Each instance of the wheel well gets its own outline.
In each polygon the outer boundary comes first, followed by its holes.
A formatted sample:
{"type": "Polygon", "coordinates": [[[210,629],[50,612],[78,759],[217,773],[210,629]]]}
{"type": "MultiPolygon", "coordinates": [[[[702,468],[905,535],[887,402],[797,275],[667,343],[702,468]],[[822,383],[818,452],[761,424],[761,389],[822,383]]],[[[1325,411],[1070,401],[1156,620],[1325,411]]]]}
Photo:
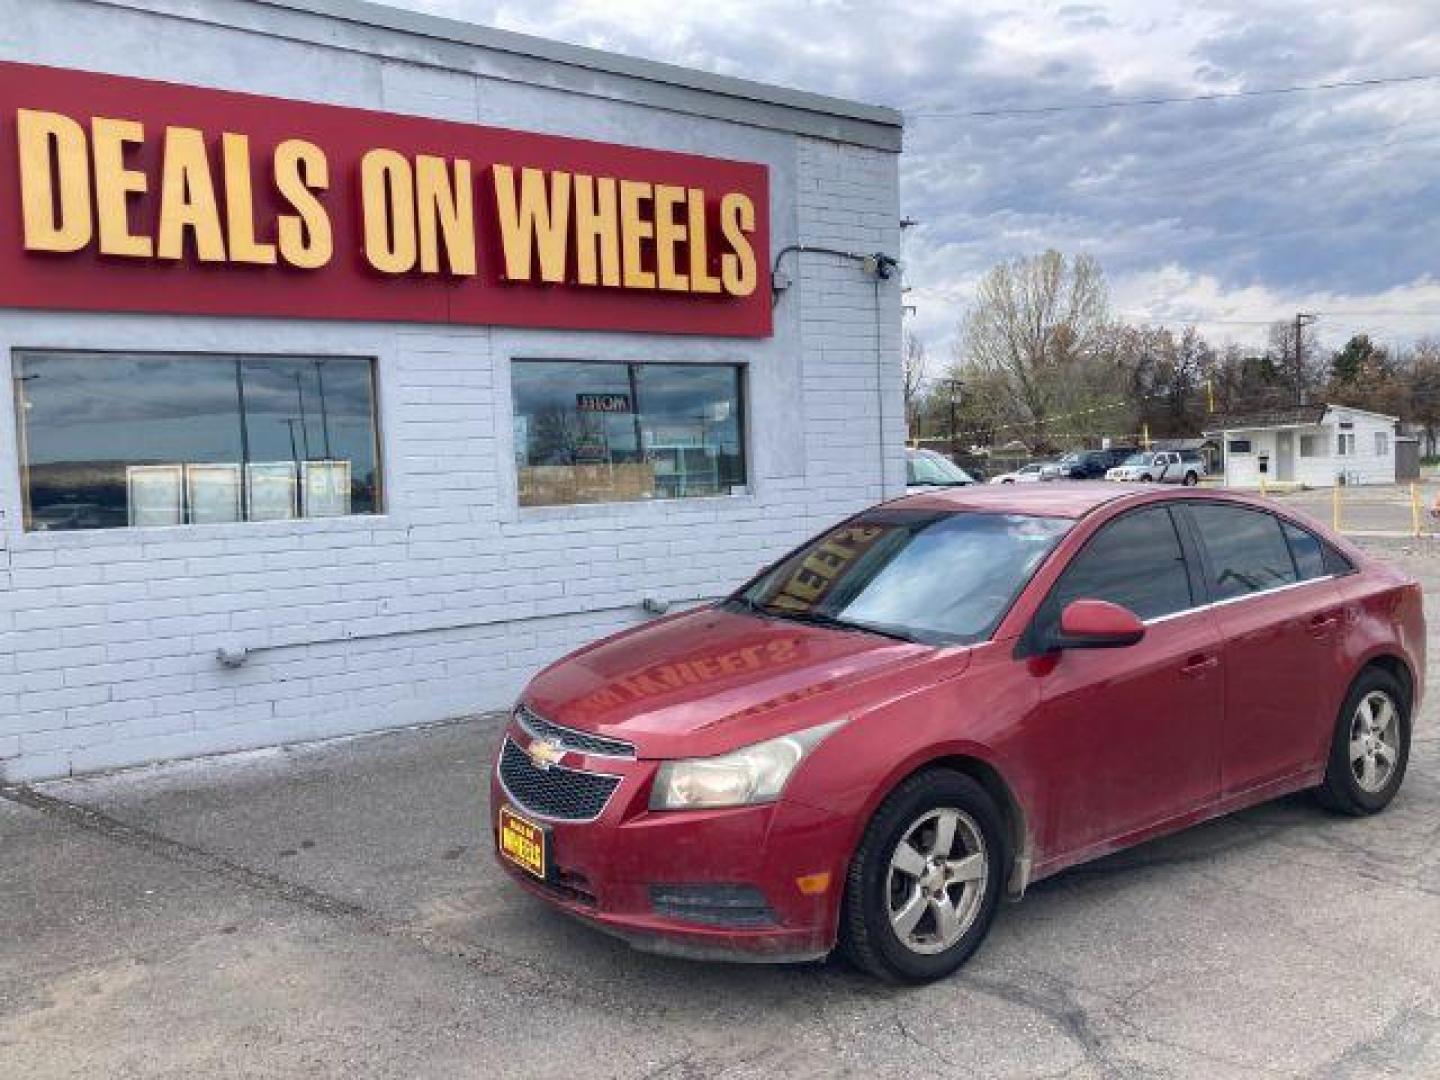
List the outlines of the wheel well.
{"type": "Polygon", "coordinates": [[[993,799],[1000,810],[1006,826],[1008,891],[1017,898],[1023,892],[1028,879],[1033,859],[1033,847],[1024,810],[1000,774],[994,767],[979,759],[965,756],[952,756],[933,760],[924,764],[923,769],[944,768],[959,772],[976,781],[993,799]]]}
{"type": "Polygon", "coordinates": [[[1414,679],[1407,663],[1401,658],[1392,654],[1385,654],[1373,658],[1366,663],[1365,668],[1377,668],[1386,672],[1399,682],[1406,697],[1407,708],[1414,706],[1414,679]]]}

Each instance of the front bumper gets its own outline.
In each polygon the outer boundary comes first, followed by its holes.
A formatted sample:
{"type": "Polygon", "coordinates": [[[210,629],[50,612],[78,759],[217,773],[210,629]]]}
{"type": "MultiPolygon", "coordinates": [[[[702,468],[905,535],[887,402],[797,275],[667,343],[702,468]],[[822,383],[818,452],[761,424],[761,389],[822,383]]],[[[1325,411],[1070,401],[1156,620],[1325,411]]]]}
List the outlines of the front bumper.
{"type": "MultiPolygon", "coordinates": [[[[491,773],[490,824],[498,863],[519,885],[553,906],[643,950],[694,958],[757,962],[794,962],[818,959],[832,950],[851,837],[847,821],[835,814],[790,802],[714,810],[651,812],[648,803],[658,761],[594,758],[571,752],[563,763],[569,769],[619,775],[621,781],[593,821],[565,821],[537,813],[505,788],[497,766],[491,773]],[[499,811],[502,804],[546,830],[549,858],[544,881],[498,854],[499,811]],[[755,895],[763,901],[729,916],[725,911],[703,910],[699,918],[678,914],[665,900],[679,891],[687,895],[755,895]]],[[[506,739],[523,748],[529,744],[526,734],[513,726],[506,739]]]]}

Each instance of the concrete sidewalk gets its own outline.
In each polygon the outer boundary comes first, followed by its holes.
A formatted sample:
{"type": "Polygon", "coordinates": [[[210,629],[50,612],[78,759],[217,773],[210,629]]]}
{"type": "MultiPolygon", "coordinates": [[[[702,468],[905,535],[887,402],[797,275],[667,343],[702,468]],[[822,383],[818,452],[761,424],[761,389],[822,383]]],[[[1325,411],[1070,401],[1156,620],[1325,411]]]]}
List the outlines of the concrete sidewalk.
{"type": "Polygon", "coordinates": [[[1006,907],[991,939],[961,975],[934,987],[904,991],[875,984],[833,964],[784,969],[698,965],[641,955],[552,913],[523,895],[490,863],[483,783],[500,718],[4,791],[0,821],[0,1075],[46,1077],[661,1077],[884,1076],[944,1071],[989,1076],[1415,1076],[1440,1074],[1440,760],[1432,706],[1422,719],[1407,785],[1390,813],[1363,822],[1330,817],[1297,796],[1041,882],[1020,905],[1006,907]]]}

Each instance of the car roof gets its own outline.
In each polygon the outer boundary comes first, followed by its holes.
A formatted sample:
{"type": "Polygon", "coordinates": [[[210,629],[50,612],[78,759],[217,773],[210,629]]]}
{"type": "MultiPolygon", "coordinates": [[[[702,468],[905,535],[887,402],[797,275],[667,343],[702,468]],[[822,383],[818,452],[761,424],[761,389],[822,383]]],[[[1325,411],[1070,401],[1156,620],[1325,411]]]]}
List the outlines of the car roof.
{"type": "Polygon", "coordinates": [[[1189,489],[1150,483],[1119,485],[1103,481],[1062,481],[1032,484],[980,485],[929,491],[892,500],[884,506],[918,510],[1002,513],[1079,519],[1103,507],[1123,501],[1137,503],[1222,502],[1246,507],[1301,521],[1349,554],[1361,549],[1298,508],[1282,506],[1258,494],[1227,489],[1189,489]]]}
{"type": "Polygon", "coordinates": [[[979,485],[922,493],[896,500],[886,505],[906,509],[967,511],[1022,514],[1071,518],[1080,518],[1103,505],[1155,489],[1148,487],[1121,487],[1109,482],[1069,482],[1047,484],[979,485]]]}

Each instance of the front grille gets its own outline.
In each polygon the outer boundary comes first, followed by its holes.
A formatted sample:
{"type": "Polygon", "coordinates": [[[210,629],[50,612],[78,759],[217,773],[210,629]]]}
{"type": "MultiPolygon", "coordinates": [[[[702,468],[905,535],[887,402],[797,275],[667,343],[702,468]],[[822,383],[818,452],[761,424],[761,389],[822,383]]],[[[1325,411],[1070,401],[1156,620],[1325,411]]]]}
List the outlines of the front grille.
{"type": "Polygon", "coordinates": [[[541,717],[523,704],[515,710],[515,721],[533,737],[557,743],[566,749],[581,753],[635,759],[636,753],[634,745],[625,741],[587,733],[553,723],[541,717]]]}
{"type": "Polygon", "coordinates": [[[574,770],[557,765],[544,769],[537,766],[525,752],[507,738],[501,754],[499,774],[506,791],[520,808],[545,817],[574,821],[587,821],[598,817],[620,781],[619,777],[574,770]]]}

